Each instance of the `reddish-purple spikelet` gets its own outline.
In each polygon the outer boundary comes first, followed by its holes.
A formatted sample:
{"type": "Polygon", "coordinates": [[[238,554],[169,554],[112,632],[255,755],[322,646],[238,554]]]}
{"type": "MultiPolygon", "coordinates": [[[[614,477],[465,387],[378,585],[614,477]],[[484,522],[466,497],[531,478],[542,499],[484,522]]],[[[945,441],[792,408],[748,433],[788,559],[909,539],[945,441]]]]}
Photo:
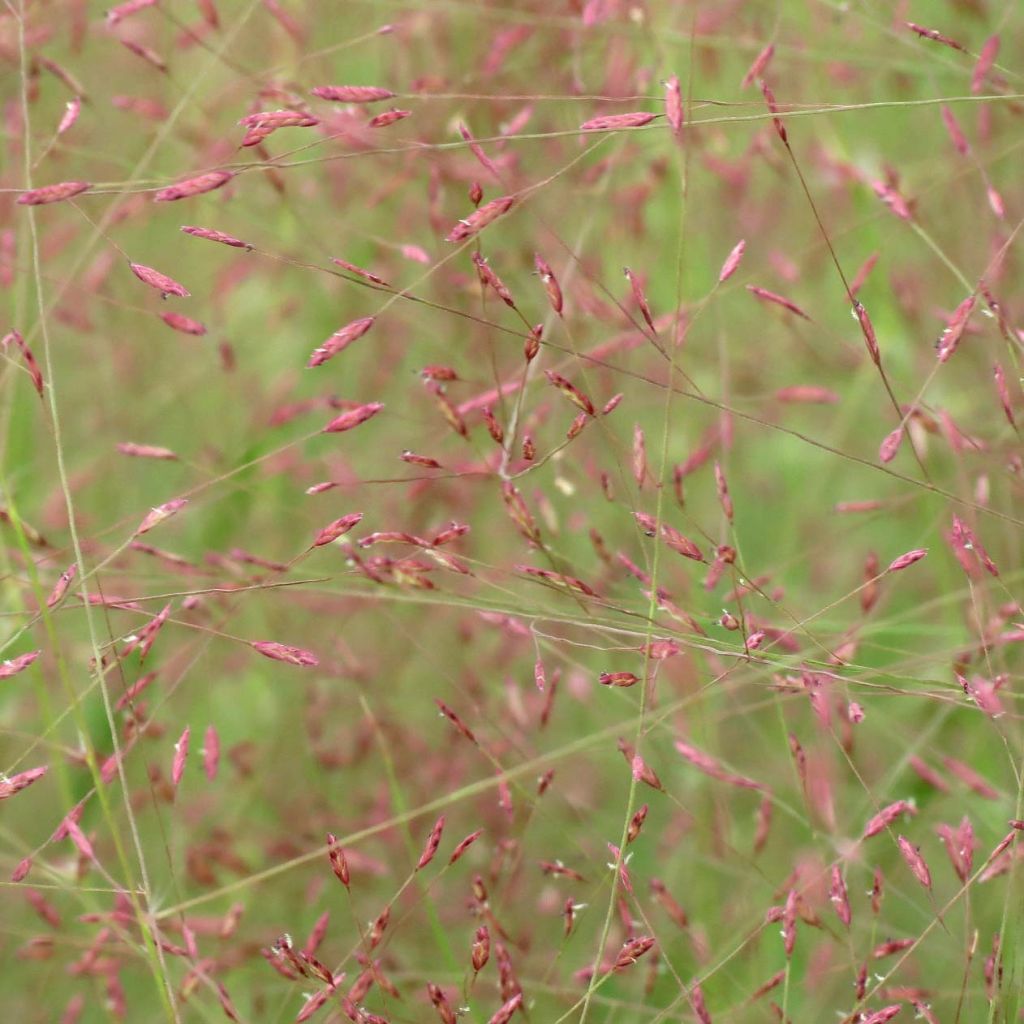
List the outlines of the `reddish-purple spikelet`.
{"type": "Polygon", "coordinates": [[[508,1024],[508,1022],[519,1008],[523,1001],[523,992],[517,992],[500,1007],[492,1016],[489,1020],[487,1024],[508,1024]]]}
{"type": "Polygon", "coordinates": [[[436,697],[435,702],[443,716],[449,720],[463,736],[471,742],[476,743],[476,738],[474,734],[453,709],[436,697]]]}
{"type": "Polygon", "coordinates": [[[1003,368],[998,362],[993,365],[993,374],[998,395],[1005,415],[1010,425],[1016,429],[1016,423],[1011,394],[1003,368]]]}
{"type": "Polygon", "coordinates": [[[886,571],[889,572],[895,572],[904,569],[925,557],[928,553],[927,549],[915,549],[898,557],[891,562],[886,571]]]}
{"type": "Polygon", "coordinates": [[[791,958],[795,948],[798,895],[796,889],[789,889],[782,913],[782,931],[784,946],[784,950],[787,960],[791,958]]]}
{"type": "Polygon", "coordinates": [[[370,119],[367,123],[368,128],[380,128],[389,126],[412,115],[412,111],[402,109],[394,108],[390,110],[377,115],[370,119]]]}
{"type": "Polygon", "coordinates": [[[350,888],[350,872],[344,850],[333,833],[327,833],[327,840],[329,861],[334,873],[346,888],[350,888]]]}
{"type": "Polygon", "coordinates": [[[877,262],[879,258],[879,253],[875,252],[870,255],[858,269],[850,284],[850,294],[855,299],[877,262]]]}
{"type": "Polygon", "coordinates": [[[930,890],[932,883],[930,872],[927,865],[918,848],[903,836],[899,834],[897,841],[901,855],[914,875],[923,887],[930,890]]]}
{"type": "Polygon", "coordinates": [[[319,531],[314,539],[312,547],[319,547],[330,543],[347,533],[363,519],[364,513],[359,512],[348,514],[334,521],[319,531]]]}
{"type": "Polygon", "coordinates": [[[840,400],[840,396],[834,391],[827,388],[809,385],[796,385],[782,388],[775,392],[775,397],[778,401],[786,403],[831,404],[837,404],[840,400]]]}
{"type": "Polygon", "coordinates": [[[90,183],[79,181],[67,181],[34,189],[21,193],[15,202],[21,205],[42,205],[66,200],[82,193],[92,187],[90,183]]]}
{"type": "Polygon", "coordinates": [[[465,852],[483,833],[483,829],[479,829],[471,833],[457,844],[448,862],[449,866],[455,863],[465,852]]]}
{"type": "Polygon", "coordinates": [[[203,323],[178,313],[169,311],[159,314],[161,319],[171,328],[185,334],[196,336],[204,336],[207,332],[207,328],[203,323]]]}
{"type": "Polygon", "coordinates": [[[118,23],[125,18],[130,16],[142,10],[157,4],[159,0],[126,0],[126,2],[120,4],[107,11],[106,16],[106,22],[108,26],[112,26],[118,23]]]}
{"type": "Polygon", "coordinates": [[[908,800],[899,800],[885,807],[868,821],[862,834],[862,839],[870,838],[880,833],[899,817],[904,814],[916,814],[916,808],[908,800]]]}
{"type": "Polygon", "coordinates": [[[851,925],[852,916],[846,887],[841,868],[838,864],[833,864],[831,870],[831,880],[829,894],[829,898],[836,913],[842,923],[847,927],[851,925]]]}
{"type": "Polygon", "coordinates": [[[984,43],[972,72],[971,85],[971,92],[976,95],[981,92],[985,81],[994,63],[999,51],[1000,41],[998,35],[993,35],[984,43]]]}
{"type": "MultiPolygon", "coordinates": [[[[861,302],[855,300],[853,307],[854,314],[860,326],[871,358],[876,366],[880,366],[880,352],[874,328],[866,309],[861,302]]],[[[850,291],[851,297],[856,294],[852,286],[850,291]]]]}
{"type": "Polygon", "coordinates": [[[595,415],[595,408],[591,399],[563,376],[554,371],[548,370],[544,372],[547,380],[569,400],[589,416],[595,415]]]}
{"type": "Polygon", "coordinates": [[[10,879],[11,883],[19,883],[28,875],[33,865],[33,861],[31,857],[25,857],[17,864],[14,870],[11,874],[10,879]]]}
{"type": "Polygon", "coordinates": [[[214,241],[232,247],[245,249],[250,251],[255,247],[251,244],[219,231],[193,226],[182,226],[179,230],[194,237],[214,241]]]}
{"type": "Polygon", "coordinates": [[[19,673],[28,667],[43,653],[41,649],[22,654],[13,658],[8,659],[0,663],[0,679],[4,679],[9,678],[19,673]]]}
{"type": "Polygon", "coordinates": [[[91,843],[75,820],[70,817],[66,819],[66,832],[67,836],[85,859],[91,861],[96,861],[95,853],[91,843]]]}
{"type": "Polygon", "coordinates": [[[873,181],[871,186],[875,192],[898,218],[908,221],[912,219],[912,214],[908,203],[895,187],[882,181],[873,181]]]}
{"type": "Polygon", "coordinates": [[[946,362],[954,353],[965,331],[972,312],[976,303],[975,295],[970,295],[960,303],[949,319],[936,347],[939,362],[946,362]]]}
{"type": "Polygon", "coordinates": [[[919,999],[912,999],[911,1004],[914,1008],[917,1016],[927,1024],[939,1024],[939,1022],[932,1012],[929,1004],[919,999]]]}
{"type": "Polygon", "coordinates": [[[950,37],[943,34],[935,29],[930,29],[913,22],[908,21],[903,24],[911,31],[923,38],[938,42],[961,52],[966,52],[965,48],[958,42],[950,37]]]}
{"type": "Polygon", "coordinates": [[[745,240],[741,239],[734,247],[728,255],[721,268],[718,279],[718,283],[723,283],[735,273],[739,266],[744,254],[746,245],[745,240]]]}
{"type": "Polygon", "coordinates": [[[680,139],[684,122],[684,111],[680,83],[678,76],[672,75],[665,84],[665,116],[676,139],[680,139]]]}
{"type": "Polygon", "coordinates": [[[615,961],[610,967],[610,971],[621,971],[635,964],[639,959],[653,948],[655,941],[654,937],[642,936],[626,940],[615,961]]]}
{"type": "Polygon", "coordinates": [[[183,775],[189,749],[190,731],[190,727],[186,726],[174,748],[174,753],[171,776],[172,784],[177,789],[183,775]]]}
{"type": "Polygon", "coordinates": [[[63,599],[77,573],[77,565],[72,562],[61,574],[48,597],[46,603],[48,608],[53,608],[63,599]]]}
{"type": "Polygon", "coordinates": [[[962,129],[948,105],[944,104],[940,106],[940,115],[956,151],[962,156],[968,155],[969,145],[962,129]]]}
{"type": "Polygon", "coordinates": [[[633,298],[641,312],[644,319],[650,329],[655,332],[654,320],[642,285],[638,277],[628,267],[624,267],[624,274],[629,282],[633,298]]]}
{"type": "Polygon", "coordinates": [[[564,307],[564,297],[558,282],[551,268],[539,254],[535,254],[534,260],[535,268],[545,288],[550,305],[556,314],[561,315],[564,307]]]}
{"type": "Polygon", "coordinates": [[[373,283],[386,287],[387,283],[384,279],[358,266],[341,259],[332,257],[330,261],[345,270],[357,275],[373,283]]]}
{"type": "Polygon", "coordinates": [[[639,677],[632,672],[623,671],[611,673],[605,671],[599,675],[599,681],[602,685],[614,687],[630,687],[639,682],[639,677]]]}
{"type": "Polygon", "coordinates": [[[711,1016],[706,1004],[701,986],[695,983],[690,990],[690,999],[693,1009],[696,1014],[700,1024],[713,1024],[711,1016]]]}
{"type": "Polygon", "coordinates": [[[270,111],[259,111],[245,116],[238,121],[239,125],[253,129],[271,131],[278,128],[295,126],[304,127],[313,127],[320,124],[320,119],[315,116],[304,111],[289,109],[281,109],[270,111]]]}
{"type": "Polygon", "coordinates": [[[289,663],[298,666],[316,666],[320,663],[316,655],[307,650],[271,641],[257,641],[249,643],[251,647],[268,658],[289,663]]]}
{"type": "Polygon", "coordinates": [[[360,405],[343,413],[329,422],[320,432],[325,433],[332,433],[343,432],[354,428],[369,420],[383,409],[383,403],[372,402],[360,405]]]}
{"type": "Polygon", "coordinates": [[[626,113],[600,116],[591,119],[580,125],[580,129],[586,131],[605,131],[641,127],[647,125],[659,115],[651,112],[630,112],[626,113]]]}
{"type": "Polygon", "coordinates": [[[0,775],[0,800],[6,799],[20,792],[33,784],[45,775],[48,770],[48,766],[41,766],[10,776],[0,775]]]}
{"type": "Polygon", "coordinates": [[[502,196],[487,203],[477,209],[453,228],[446,237],[446,241],[453,242],[460,242],[472,237],[496,220],[508,212],[515,202],[515,196],[502,196]]]}
{"type": "Polygon", "coordinates": [[[166,202],[178,200],[206,193],[224,187],[234,176],[234,172],[222,171],[210,172],[187,179],[174,185],[158,190],[153,197],[153,202],[166,202]]]}
{"type": "Polygon", "coordinates": [[[156,677],[157,673],[155,671],[146,674],[141,677],[124,692],[115,704],[115,710],[121,710],[132,702],[156,677]]]}
{"type": "Polygon", "coordinates": [[[891,1004],[865,1018],[862,1019],[862,1024],[885,1024],[899,1014],[902,1008],[901,1004],[891,1004]]]}
{"type": "Polygon", "coordinates": [[[161,292],[161,297],[165,298],[169,295],[181,297],[187,297],[191,294],[178,282],[166,275],[148,266],[130,262],[130,268],[137,278],[151,287],[161,292]]]}
{"type": "Polygon", "coordinates": [[[760,87],[767,107],[772,115],[773,125],[777,134],[783,143],[788,147],[788,140],[787,131],[784,123],[778,115],[779,109],[774,94],[772,90],[765,81],[761,80],[760,87]]]}
{"type": "Polygon", "coordinates": [[[440,843],[445,822],[445,815],[439,817],[432,829],[416,867],[417,871],[422,869],[428,865],[433,859],[436,853],[440,843]]]}
{"type": "Polygon", "coordinates": [[[311,89],[311,94],[325,100],[336,102],[360,104],[376,102],[395,97],[396,93],[385,88],[366,86],[319,86],[311,89]]]}
{"type": "Polygon", "coordinates": [[[747,290],[760,300],[778,305],[795,314],[809,321],[812,318],[797,305],[790,300],[778,294],[763,288],[751,285],[746,285],[747,290]]]}
{"type": "Polygon", "coordinates": [[[351,322],[334,333],[320,346],[314,350],[307,364],[307,368],[311,368],[321,365],[363,336],[371,328],[376,318],[371,316],[358,319],[351,322]]]}
{"type": "Polygon", "coordinates": [[[117,451],[126,456],[148,458],[159,460],[175,460],[179,457],[170,449],[164,447],[145,445],[128,442],[119,442],[116,446],[117,451]]]}
{"type": "Polygon", "coordinates": [[[976,793],[986,799],[995,800],[999,798],[999,794],[997,790],[973,769],[965,763],[948,755],[944,755],[942,759],[947,770],[976,793]]]}
{"type": "Polygon", "coordinates": [[[771,60],[774,54],[774,45],[770,43],[763,48],[749,68],[741,81],[741,88],[747,88],[757,79],[761,78],[764,72],[771,60]]]}
{"type": "Polygon", "coordinates": [[[883,440],[879,448],[879,460],[884,464],[891,462],[895,457],[901,445],[904,434],[902,426],[899,426],[889,433],[883,440]]]}
{"type": "Polygon", "coordinates": [[[172,499],[172,500],[153,508],[143,519],[133,536],[139,536],[147,532],[160,523],[174,515],[188,504],[188,499],[172,499]]]}
{"type": "Polygon", "coordinates": [[[218,732],[212,724],[207,727],[204,735],[203,756],[203,767],[208,781],[213,782],[216,778],[218,772],[220,755],[220,742],[218,732]]]}
{"type": "Polygon", "coordinates": [[[730,495],[725,475],[717,459],[714,464],[714,471],[716,483],[716,488],[720,504],[727,519],[732,523],[734,516],[734,507],[730,495]]]}
{"type": "Polygon", "coordinates": [[[12,329],[0,342],[0,347],[5,348],[12,342],[18,348],[37,394],[42,398],[44,387],[44,381],[41,369],[32,351],[19,331],[12,329]]]}

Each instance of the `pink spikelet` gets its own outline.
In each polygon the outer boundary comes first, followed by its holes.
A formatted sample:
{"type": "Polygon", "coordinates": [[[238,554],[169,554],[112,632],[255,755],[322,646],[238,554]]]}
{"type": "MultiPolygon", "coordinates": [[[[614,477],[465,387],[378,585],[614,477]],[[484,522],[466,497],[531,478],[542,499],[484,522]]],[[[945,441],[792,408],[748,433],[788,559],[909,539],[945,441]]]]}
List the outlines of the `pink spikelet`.
{"type": "Polygon", "coordinates": [[[18,349],[37,393],[42,397],[44,388],[44,382],[41,369],[31,349],[17,330],[8,333],[0,343],[4,349],[12,342],[18,349]]]}
{"type": "Polygon", "coordinates": [[[109,27],[115,25],[124,19],[140,11],[157,4],[158,0],[125,0],[127,1],[114,7],[107,11],[106,18],[106,22],[109,27]]]}
{"type": "Polygon", "coordinates": [[[515,201],[515,196],[503,196],[484,204],[455,226],[446,237],[446,241],[453,242],[460,242],[474,236],[510,210],[515,201]]]}
{"type": "Polygon", "coordinates": [[[49,766],[41,766],[8,777],[0,774],[0,801],[15,795],[35,783],[47,773],[49,766]]]}
{"type": "Polygon", "coordinates": [[[719,273],[718,282],[723,283],[727,280],[735,273],[739,266],[744,254],[746,245],[745,240],[741,239],[731,251],[724,262],[719,273]]]}
{"type": "Polygon", "coordinates": [[[177,513],[188,503],[188,499],[174,499],[152,509],[144,518],[135,532],[133,536],[139,536],[148,532],[156,526],[177,513]]]}
{"type": "Polygon", "coordinates": [[[416,867],[417,871],[426,867],[433,859],[439,847],[446,818],[443,814],[437,821],[432,829],[416,867]]]}
{"type": "Polygon", "coordinates": [[[778,116],[779,110],[774,94],[771,88],[762,80],[760,83],[760,87],[769,111],[772,115],[773,125],[777,134],[785,146],[788,146],[788,139],[786,127],[782,119],[778,116]]]}
{"type": "Polygon", "coordinates": [[[940,114],[947,132],[957,152],[962,156],[967,156],[969,152],[969,145],[961,127],[948,105],[943,104],[940,108],[940,114]]]}
{"type": "Polygon", "coordinates": [[[930,29],[910,21],[904,23],[910,31],[926,39],[940,43],[951,48],[962,52],[966,52],[964,47],[957,41],[935,29],[930,29]]]}
{"type": "Polygon", "coordinates": [[[521,1007],[523,1000],[523,996],[522,992],[517,992],[500,1007],[492,1016],[489,1020],[487,1024],[508,1024],[514,1013],[521,1007]]]}
{"type": "Polygon", "coordinates": [[[367,123],[368,128],[380,128],[389,126],[412,115],[412,111],[394,108],[390,110],[377,115],[370,119],[367,123]]]}
{"type": "Polygon", "coordinates": [[[895,457],[901,445],[904,434],[903,427],[897,427],[887,435],[880,445],[878,455],[880,461],[884,464],[891,462],[895,457]]]}
{"type": "Polygon", "coordinates": [[[314,539],[312,546],[317,547],[327,545],[347,533],[362,521],[365,514],[359,512],[348,514],[334,521],[319,531],[314,539]]]}
{"type": "Polygon", "coordinates": [[[579,126],[582,131],[610,131],[622,129],[643,127],[655,119],[659,115],[649,112],[632,112],[620,114],[601,116],[590,119],[579,126]]]}
{"type": "Polygon", "coordinates": [[[204,336],[207,332],[207,328],[203,323],[175,312],[163,312],[159,316],[167,325],[178,332],[194,336],[204,336]]]}
{"type": "Polygon", "coordinates": [[[734,506],[729,491],[725,475],[719,463],[716,461],[714,467],[716,486],[720,504],[727,519],[732,523],[734,516],[734,506]]]}
{"type": "Polygon", "coordinates": [[[178,282],[166,275],[148,266],[129,262],[130,268],[137,278],[151,287],[161,292],[161,297],[165,298],[169,295],[180,297],[187,297],[191,294],[178,282]]]}
{"type": "Polygon", "coordinates": [[[384,407],[382,403],[373,402],[358,406],[345,412],[333,419],[322,429],[321,433],[337,433],[350,430],[366,422],[380,412],[384,407]]]}
{"type": "Polygon", "coordinates": [[[891,562],[886,571],[889,572],[896,572],[904,569],[924,558],[928,553],[927,549],[915,549],[900,556],[891,562]]]}
{"type": "Polygon", "coordinates": [[[48,608],[52,608],[58,605],[62,601],[77,573],[77,565],[73,563],[63,572],[62,572],[47,599],[46,603],[48,608]]]}
{"type": "Polygon", "coordinates": [[[382,278],[356,265],[342,259],[332,257],[331,262],[345,270],[373,283],[382,286],[387,286],[387,282],[382,278]]]}
{"type": "Polygon", "coordinates": [[[125,456],[168,461],[176,460],[178,456],[170,449],[163,447],[139,444],[131,442],[119,442],[116,446],[117,451],[125,456]]]}
{"type": "MultiPolygon", "coordinates": [[[[874,328],[866,309],[861,302],[855,301],[853,309],[854,314],[860,326],[870,356],[876,367],[881,365],[880,351],[874,328]]],[[[856,294],[851,285],[851,294],[856,294]]]]}
{"type": "Polygon", "coordinates": [[[912,804],[905,800],[899,800],[885,807],[868,821],[862,834],[863,840],[872,837],[882,832],[893,822],[903,814],[915,814],[916,810],[912,804]]]}
{"type": "Polygon", "coordinates": [[[971,295],[961,302],[949,319],[936,347],[937,355],[939,362],[946,362],[956,350],[965,331],[976,302],[975,296],[971,295]]]}
{"type": "Polygon", "coordinates": [[[741,88],[746,89],[756,80],[762,78],[764,73],[774,54],[775,49],[773,44],[768,44],[760,52],[745,74],[741,82],[741,88]]]}
{"type": "Polygon", "coordinates": [[[641,312],[645,322],[652,332],[656,330],[653,318],[644,290],[640,281],[636,275],[626,266],[624,273],[630,285],[633,298],[641,312]]]}
{"type": "Polygon", "coordinates": [[[81,108],[81,99],[77,96],[67,102],[65,112],[58,125],[56,135],[62,135],[69,130],[76,122],[80,114],[81,108]]]}
{"type": "Polygon", "coordinates": [[[235,248],[242,248],[250,251],[254,248],[252,244],[216,230],[193,226],[181,226],[180,231],[195,237],[217,242],[235,248]]]}
{"type": "Polygon", "coordinates": [[[793,956],[796,942],[796,923],[797,917],[798,895],[796,889],[790,889],[783,909],[782,918],[783,926],[782,930],[785,956],[789,959],[793,956]]]}
{"type": "Polygon", "coordinates": [[[175,185],[158,190],[153,197],[153,202],[166,202],[175,201],[209,192],[220,188],[227,184],[234,176],[234,172],[224,171],[214,171],[182,181],[175,185]]]}
{"type": "Polygon", "coordinates": [[[171,775],[172,785],[177,789],[183,775],[189,749],[190,733],[190,727],[186,726],[175,746],[171,775]]]}
{"type": "Polygon", "coordinates": [[[312,368],[323,364],[367,333],[374,323],[375,317],[364,317],[351,322],[334,333],[320,346],[313,352],[307,364],[307,368],[312,368]]]}
{"type": "Polygon", "coordinates": [[[385,88],[366,86],[320,86],[312,89],[311,94],[325,100],[336,102],[359,104],[371,103],[395,97],[396,93],[385,88]]]}
{"type": "Polygon", "coordinates": [[[316,666],[320,663],[316,655],[307,650],[271,641],[253,641],[250,645],[254,649],[266,657],[274,660],[281,661],[301,667],[316,666]]]}
{"type": "Polygon", "coordinates": [[[449,859],[449,866],[457,862],[469,847],[484,833],[482,829],[471,833],[458,843],[449,859]]]}
{"type": "Polygon", "coordinates": [[[90,183],[79,181],[67,181],[34,189],[24,192],[17,198],[16,202],[21,205],[42,205],[67,200],[86,191],[92,187],[90,183]]]}
{"type": "Polygon", "coordinates": [[[861,1024],[886,1024],[898,1015],[902,1009],[902,1005],[897,1003],[889,1005],[863,1019],[861,1024]]]}
{"type": "Polygon", "coordinates": [[[932,885],[932,881],[929,869],[918,848],[903,836],[897,836],[897,841],[901,855],[911,871],[923,887],[930,890],[932,885]]]}
{"type": "Polygon", "coordinates": [[[350,886],[350,872],[344,850],[333,833],[327,833],[327,839],[329,862],[335,875],[348,890],[350,886]]]}
{"type": "Polygon", "coordinates": [[[681,138],[682,130],[684,123],[684,111],[679,78],[673,74],[666,83],[665,106],[665,115],[673,134],[677,139],[681,138]]]}
{"type": "Polygon", "coordinates": [[[1004,371],[1002,366],[998,362],[993,365],[993,372],[997,393],[1006,418],[1012,428],[1016,428],[1016,423],[1012,398],[1004,371]]]}
{"type": "Polygon", "coordinates": [[[801,308],[790,300],[778,294],[763,288],[751,285],[747,285],[747,290],[751,292],[754,296],[762,301],[780,306],[790,312],[809,321],[812,319],[801,308]]]}
{"type": "Polygon", "coordinates": [[[676,740],[675,745],[678,752],[688,761],[704,773],[719,780],[738,787],[759,790],[764,788],[761,783],[747,777],[732,773],[723,768],[718,761],[709,755],[680,740],[676,740]]]}
{"type": "Polygon", "coordinates": [[[842,923],[848,928],[851,924],[852,916],[847,890],[841,868],[838,864],[834,864],[831,869],[831,880],[829,892],[829,898],[836,913],[842,923]]]}
{"type": "Polygon", "coordinates": [[[212,724],[207,727],[205,732],[203,750],[203,768],[209,782],[215,781],[218,772],[220,756],[220,742],[218,732],[212,724]]]}
{"type": "Polygon", "coordinates": [[[982,91],[987,77],[993,66],[998,55],[1000,43],[999,35],[993,35],[986,41],[981,50],[979,56],[972,72],[971,85],[972,94],[977,95],[982,91]]]}
{"type": "Polygon", "coordinates": [[[898,218],[909,221],[913,218],[910,207],[906,200],[895,187],[880,181],[874,181],[872,185],[873,190],[892,211],[898,218]]]}

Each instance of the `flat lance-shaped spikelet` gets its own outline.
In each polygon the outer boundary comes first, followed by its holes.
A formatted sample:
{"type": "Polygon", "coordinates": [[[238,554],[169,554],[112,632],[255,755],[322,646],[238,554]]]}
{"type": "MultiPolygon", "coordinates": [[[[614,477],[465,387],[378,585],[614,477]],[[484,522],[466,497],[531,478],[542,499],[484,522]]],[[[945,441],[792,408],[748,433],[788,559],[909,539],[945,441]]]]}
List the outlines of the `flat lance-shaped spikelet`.
{"type": "Polygon", "coordinates": [[[183,776],[185,766],[189,749],[190,731],[190,727],[186,726],[175,746],[171,777],[173,786],[177,788],[183,776]]]}
{"type": "Polygon", "coordinates": [[[551,370],[546,370],[545,375],[549,382],[569,400],[589,416],[595,415],[595,408],[591,399],[563,376],[551,370]]]}
{"type": "Polygon", "coordinates": [[[892,822],[905,813],[912,815],[916,813],[915,806],[906,800],[899,800],[885,807],[875,815],[866,823],[862,838],[867,839],[884,831],[892,822]]]}
{"type": "Polygon", "coordinates": [[[250,645],[254,649],[268,658],[304,667],[309,666],[316,666],[320,663],[316,655],[307,650],[271,641],[253,641],[250,645]]]}
{"type": "Polygon", "coordinates": [[[900,556],[891,562],[886,571],[891,572],[899,571],[908,567],[926,556],[928,552],[927,549],[915,549],[900,556]]]}
{"type": "Polygon", "coordinates": [[[44,391],[44,381],[41,369],[31,349],[25,341],[20,332],[13,330],[6,335],[0,343],[5,349],[9,343],[13,342],[20,352],[27,371],[38,394],[41,398],[44,391]]]}
{"type": "Polygon", "coordinates": [[[91,188],[91,183],[79,181],[67,181],[34,189],[24,192],[17,198],[16,202],[21,205],[42,205],[66,200],[82,193],[91,188]]]}
{"type": "Polygon", "coordinates": [[[181,226],[180,231],[195,237],[217,242],[236,248],[243,248],[250,251],[255,247],[251,244],[219,231],[195,226],[181,226]]]}
{"type": "Polygon", "coordinates": [[[48,770],[48,766],[41,766],[8,777],[0,776],[0,802],[20,792],[30,786],[44,776],[48,770]]]}
{"type": "Polygon", "coordinates": [[[311,368],[321,365],[363,336],[373,325],[375,318],[371,316],[357,319],[344,326],[333,334],[320,346],[314,350],[307,364],[307,368],[311,368]]]}
{"type": "Polygon", "coordinates": [[[47,607],[52,608],[59,604],[66,594],[77,573],[77,565],[73,562],[61,574],[46,600],[47,607]]]}
{"type": "Polygon", "coordinates": [[[535,254],[534,261],[536,271],[546,291],[550,305],[556,314],[561,315],[564,307],[564,297],[558,282],[550,266],[539,254],[535,254]]]}
{"type": "Polygon", "coordinates": [[[746,285],[747,290],[760,300],[780,306],[785,309],[804,319],[809,320],[811,319],[806,312],[793,302],[785,297],[761,287],[750,285],[746,285]]]}
{"type": "Polygon", "coordinates": [[[897,841],[901,855],[911,871],[924,888],[930,890],[932,885],[930,871],[918,848],[903,836],[899,834],[897,841]]]}
{"type": "Polygon", "coordinates": [[[460,242],[474,236],[493,222],[508,212],[515,202],[515,196],[502,196],[487,203],[471,213],[466,219],[460,221],[446,236],[446,240],[450,242],[460,242]]]}
{"type": "Polygon", "coordinates": [[[631,112],[619,114],[600,116],[590,119],[579,126],[582,131],[608,131],[631,128],[643,127],[655,119],[659,115],[651,112],[631,112]]]}
{"type": "Polygon", "coordinates": [[[170,277],[150,267],[140,264],[129,262],[130,268],[137,278],[151,287],[161,292],[161,297],[165,298],[169,295],[180,297],[189,297],[191,293],[179,283],[170,277]]]}
{"type": "Polygon", "coordinates": [[[354,428],[369,420],[383,409],[383,403],[371,402],[347,411],[332,420],[322,429],[321,433],[334,433],[343,432],[354,428]]]}
{"type": "Polygon", "coordinates": [[[344,850],[333,833],[327,833],[327,839],[329,859],[333,872],[346,888],[350,888],[350,872],[344,850]]]}
{"type": "Polygon", "coordinates": [[[380,128],[389,126],[412,115],[412,111],[395,108],[377,115],[370,119],[367,123],[367,127],[372,128],[380,128]]]}
{"type": "Polygon", "coordinates": [[[621,688],[632,687],[639,681],[639,677],[634,673],[626,671],[619,672],[604,672],[600,674],[599,681],[602,685],[621,688]]]}
{"type": "Polygon", "coordinates": [[[312,89],[311,94],[325,100],[336,102],[359,104],[371,103],[395,97],[397,93],[385,88],[366,86],[339,85],[341,86],[319,86],[312,89]]]}
{"type": "Polygon", "coordinates": [[[665,84],[666,91],[665,98],[665,115],[674,136],[678,139],[680,138],[684,122],[684,112],[679,78],[673,74],[665,84]]]}
{"type": "Polygon", "coordinates": [[[446,818],[443,814],[437,821],[432,829],[416,867],[417,871],[426,867],[433,859],[439,846],[446,818]]]}
{"type": "Polygon", "coordinates": [[[829,892],[829,898],[836,913],[842,923],[848,928],[851,923],[852,917],[848,894],[841,868],[838,864],[833,864],[831,870],[831,880],[829,892]]]}
{"type": "Polygon", "coordinates": [[[519,1008],[523,1001],[523,992],[517,992],[500,1007],[490,1019],[488,1024],[508,1024],[508,1022],[519,1008]]]}
{"type": "Polygon", "coordinates": [[[729,254],[721,267],[718,279],[718,283],[723,283],[731,277],[738,268],[744,254],[746,245],[745,240],[741,239],[734,247],[729,254]]]}
{"type": "Polygon", "coordinates": [[[135,532],[134,536],[139,536],[147,532],[160,523],[174,515],[188,504],[188,499],[172,499],[172,500],[153,508],[144,518],[135,532]]]}
{"type": "Polygon", "coordinates": [[[361,521],[365,515],[361,512],[348,514],[334,521],[319,531],[314,539],[312,546],[317,547],[328,544],[347,533],[361,521]]]}
{"type": "Polygon", "coordinates": [[[747,88],[756,80],[762,78],[764,73],[774,54],[775,49],[774,45],[769,43],[760,52],[745,74],[741,82],[741,88],[747,88]]]}
{"type": "Polygon", "coordinates": [[[172,312],[162,312],[159,317],[170,327],[180,332],[194,336],[204,336],[207,332],[207,328],[203,323],[178,313],[172,312]]]}
{"type": "Polygon", "coordinates": [[[677,739],[675,746],[678,752],[688,761],[704,773],[723,782],[743,788],[759,790],[764,788],[762,784],[747,777],[732,773],[723,768],[716,759],[684,742],[677,739]]]}
{"type": "Polygon", "coordinates": [[[234,173],[227,171],[214,171],[187,179],[174,185],[158,190],[153,197],[153,202],[170,202],[206,193],[221,188],[234,177],[234,173]]]}

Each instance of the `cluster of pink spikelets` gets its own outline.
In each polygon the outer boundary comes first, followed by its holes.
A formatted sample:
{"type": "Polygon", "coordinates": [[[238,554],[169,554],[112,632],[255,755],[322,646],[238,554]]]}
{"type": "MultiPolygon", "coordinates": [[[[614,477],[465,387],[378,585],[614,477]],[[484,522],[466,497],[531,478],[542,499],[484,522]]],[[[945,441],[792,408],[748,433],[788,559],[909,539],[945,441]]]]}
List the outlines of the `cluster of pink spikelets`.
{"type": "Polygon", "coordinates": [[[6,75],[0,288],[10,299],[1,341],[0,524],[5,600],[0,658],[0,866],[7,893],[0,1003],[9,1020],[317,1021],[354,1024],[645,1021],[1011,1021],[1021,1012],[1014,912],[1024,852],[1019,786],[1024,618],[1020,589],[1024,301],[1019,283],[1024,193],[1012,169],[1021,112],[1015,76],[1024,23],[1010,5],[947,4],[927,13],[781,2],[769,22],[756,2],[340,5],[334,18],[299,2],[125,0],[101,12],[75,0],[17,5],[0,40],[6,75]]]}

